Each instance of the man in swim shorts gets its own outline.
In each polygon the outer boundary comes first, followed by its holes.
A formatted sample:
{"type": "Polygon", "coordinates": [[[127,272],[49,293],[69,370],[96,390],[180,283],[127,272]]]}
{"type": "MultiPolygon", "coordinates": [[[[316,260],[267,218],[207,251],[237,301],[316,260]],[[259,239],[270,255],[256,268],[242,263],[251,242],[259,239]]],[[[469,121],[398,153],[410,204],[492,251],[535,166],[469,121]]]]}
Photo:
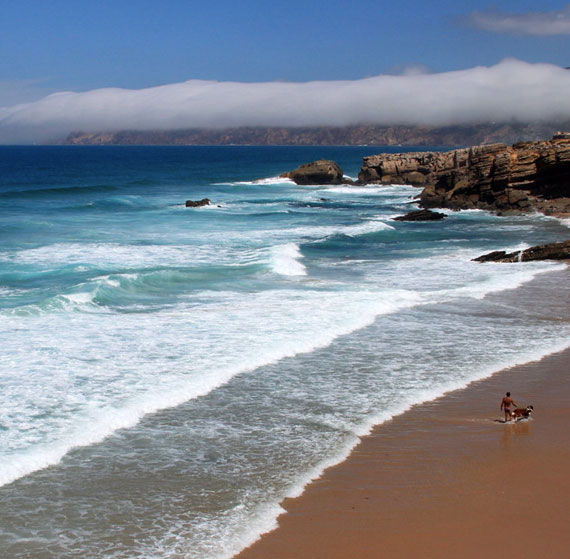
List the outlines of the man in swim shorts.
{"type": "Polygon", "coordinates": [[[504,411],[505,421],[506,422],[512,419],[511,406],[518,407],[511,396],[510,392],[506,392],[506,394],[503,398],[501,404],[500,409],[504,411]]]}

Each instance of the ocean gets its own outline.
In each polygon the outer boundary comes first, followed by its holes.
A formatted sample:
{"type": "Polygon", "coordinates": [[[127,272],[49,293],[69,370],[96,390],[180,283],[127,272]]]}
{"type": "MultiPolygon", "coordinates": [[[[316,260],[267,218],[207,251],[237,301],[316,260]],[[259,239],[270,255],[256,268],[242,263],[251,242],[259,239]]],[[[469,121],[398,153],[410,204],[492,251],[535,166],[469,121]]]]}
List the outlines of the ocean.
{"type": "MultiPolygon", "coordinates": [[[[335,159],[349,176],[356,177],[364,155],[414,148],[218,146],[214,147],[0,146],[0,548],[5,559],[228,559],[275,525],[282,499],[297,495],[328,466],[340,462],[371,428],[418,404],[515,364],[527,362],[570,346],[570,323],[562,317],[567,310],[566,264],[552,262],[479,264],[470,259],[492,250],[511,250],[568,238],[568,223],[540,215],[501,217],[482,211],[450,212],[442,222],[395,222],[392,218],[414,209],[419,190],[408,186],[298,186],[278,174],[319,158],[335,159]],[[551,284],[552,298],[521,296],[524,286],[539,281],[551,284]],[[213,201],[208,207],[185,208],[186,199],[213,201]]],[[[499,396],[489,406],[490,417],[497,416],[499,396]]]]}

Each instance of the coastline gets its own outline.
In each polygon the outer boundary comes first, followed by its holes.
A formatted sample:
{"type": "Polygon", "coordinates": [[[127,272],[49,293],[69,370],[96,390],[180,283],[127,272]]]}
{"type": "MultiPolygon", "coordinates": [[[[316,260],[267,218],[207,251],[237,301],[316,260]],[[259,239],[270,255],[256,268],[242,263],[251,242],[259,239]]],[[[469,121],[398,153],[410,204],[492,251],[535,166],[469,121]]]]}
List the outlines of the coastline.
{"type": "MultiPolygon", "coordinates": [[[[498,241],[510,249],[567,236],[568,229],[553,218],[534,216],[498,218],[478,210],[453,215],[439,226],[393,224],[391,218],[409,206],[413,187],[371,188],[298,188],[290,183],[270,187],[289,150],[263,158],[263,151],[245,149],[220,170],[220,181],[207,187],[197,178],[186,182],[185,175],[208,176],[217,150],[154,150],[104,149],[100,154],[67,152],[69,177],[59,174],[61,160],[48,148],[19,154],[19,159],[49,178],[50,185],[36,183],[21,164],[6,190],[27,188],[5,197],[8,224],[16,207],[29,228],[13,229],[4,252],[7,270],[16,272],[4,302],[8,323],[3,335],[9,388],[0,431],[8,445],[7,468],[20,475],[3,489],[2,547],[11,558],[46,559],[78,554],[94,559],[114,555],[229,557],[277,525],[283,499],[299,495],[329,467],[344,462],[363,437],[393,416],[508,366],[539,358],[570,345],[569,298],[570,272],[563,263],[479,264],[470,260],[498,241]],[[223,204],[219,211],[184,210],[181,200],[209,196],[223,204]],[[25,330],[28,349],[21,353],[21,332],[25,330]],[[27,290],[31,277],[39,289],[27,290]],[[49,162],[54,175],[41,170],[49,162]]],[[[399,435],[410,441],[414,428],[399,435]]]]}
{"type": "MultiPolygon", "coordinates": [[[[297,498],[285,500],[282,505],[286,512],[278,518],[278,527],[235,556],[239,559],[340,558],[414,557],[418,554],[429,557],[447,558],[460,553],[462,557],[499,557],[507,546],[515,551],[538,554],[565,552],[570,544],[566,526],[566,503],[570,497],[570,481],[567,475],[570,464],[567,429],[570,418],[570,347],[536,361],[507,368],[429,402],[421,404],[377,427],[359,443],[345,461],[328,469],[297,498]],[[514,424],[498,423],[500,398],[509,389],[519,405],[534,404],[534,419],[514,424]]],[[[568,302],[560,298],[557,319],[567,321],[568,302]]],[[[552,285],[542,288],[535,285],[529,289],[553,291],[552,285]]]]}

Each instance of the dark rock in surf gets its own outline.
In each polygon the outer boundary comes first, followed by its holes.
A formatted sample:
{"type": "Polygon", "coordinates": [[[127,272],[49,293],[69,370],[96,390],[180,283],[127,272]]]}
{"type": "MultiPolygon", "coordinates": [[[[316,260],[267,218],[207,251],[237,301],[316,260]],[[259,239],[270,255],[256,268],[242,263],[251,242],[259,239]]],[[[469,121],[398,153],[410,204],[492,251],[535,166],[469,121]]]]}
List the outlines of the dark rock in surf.
{"type": "Polygon", "coordinates": [[[340,184],[348,182],[343,180],[344,174],[342,169],[336,162],[329,160],[319,160],[309,163],[303,164],[297,169],[281,174],[281,178],[289,178],[299,185],[317,185],[340,184]]]}
{"type": "Polygon", "coordinates": [[[207,198],[197,201],[187,200],[185,204],[186,207],[199,207],[209,205],[211,204],[211,200],[207,198]]]}
{"type": "Polygon", "coordinates": [[[538,245],[525,250],[508,253],[504,251],[495,251],[478,257],[472,260],[479,262],[520,262],[540,260],[570,260],[570,240],[558,243],[551,243],[543,245],[538,245]]]}
{"type": "Polygon", "coordinates": [[[443,219],[447,216],[444,213],[436,212],[426,209],[421,210],[413,211],[405,215],[394,218],[395,221],[438,221],[443,219]]]}

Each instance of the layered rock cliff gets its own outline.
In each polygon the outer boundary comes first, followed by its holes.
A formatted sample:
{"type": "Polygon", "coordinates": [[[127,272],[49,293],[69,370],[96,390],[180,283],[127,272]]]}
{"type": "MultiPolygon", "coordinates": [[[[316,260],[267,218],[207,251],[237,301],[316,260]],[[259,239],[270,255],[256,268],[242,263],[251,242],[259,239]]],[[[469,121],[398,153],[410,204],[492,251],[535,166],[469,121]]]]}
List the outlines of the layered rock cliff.
{"type": "Polygon", "coordinates": [[[440,174],[454,169],[465,164],[465,155],[468,150],[461,149],[447,152],[415,152],[391,154],[383,154],[364,157],[362,167],[357,178],[361,184],[408,184],[416,186],[423,186],[434,183],[440,174]]]}
{"type": "Polygon", "coordinates": [[[420,197],[421,205],[426,208],[443,207],[454,209],[482,209],[503,212],[516,212],[541,211],[547,214],[570,212],[570,136],[560,133],[547,141],[523,142],[508,146],[504,144],[492,144],[444,152],[426,152],[378,155],[365,158],[359,177],[360,183],[409,184],[424,187],[420,197]]]}

